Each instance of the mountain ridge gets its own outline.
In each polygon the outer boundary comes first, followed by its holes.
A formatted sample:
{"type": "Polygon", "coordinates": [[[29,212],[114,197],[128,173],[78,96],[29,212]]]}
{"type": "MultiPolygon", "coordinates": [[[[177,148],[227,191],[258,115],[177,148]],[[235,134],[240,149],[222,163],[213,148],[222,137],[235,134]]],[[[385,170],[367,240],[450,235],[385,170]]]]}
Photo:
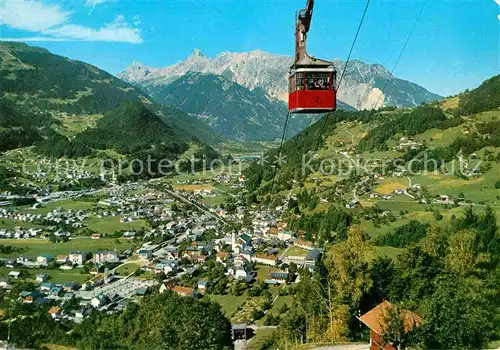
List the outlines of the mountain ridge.
{"type": "MultiPolygon", "coordinates": [[[[259,87],[263,88],[270,97],[286,101],[288,85],[287,80],[289,67],[293,63],[290,57],[283,55],[277,55],[259,50],[241,53],[227,52],[220,53],[213,59],[205,57],[199,50],[195,49],[193,53],[185,60],[169,66],[157,68],[146,66],[136,61],[116,76],[149,92],[160,86],[166,86],[189,71],[222,75],[251,90],[259,87]]],[[[352,60],[347,67],[343,83],[338,95],[339,100],[358,109],[369,109],[386,105],[394,105],[398,107],[412,107],[427,101],[441,99],[440,95],[435,94],[416,84],[393,76],[385,67],[378,63],[368,64],[358,60],[352,60]],[[382,90],[387,80],[387,87],[382,95],[382,90]]],[[[339,72],[343,69],[345,62],[337,59],[333,61],[339,72]]]]}

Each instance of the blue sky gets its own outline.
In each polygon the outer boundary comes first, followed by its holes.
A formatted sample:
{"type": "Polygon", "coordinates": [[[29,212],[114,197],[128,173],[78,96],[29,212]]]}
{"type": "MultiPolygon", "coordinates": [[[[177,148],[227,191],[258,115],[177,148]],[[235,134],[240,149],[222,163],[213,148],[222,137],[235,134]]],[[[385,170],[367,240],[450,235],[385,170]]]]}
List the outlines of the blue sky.
{"type": "MultiPolygon", "coordinates": [[[[127,0],[72,0],[68,1],[32,0],[0,0],[0,38],[15,39],[46,48],[55,53],[90,63],[114,74],[118,73],[135,60],[150,66],[166,66],[185,59],[196,47],[207,56],[212,57],[223,51],[243,52],[257,49],[279,54],[292,55],[294,48],[293,30],[295,11],[303,7],[306,0],[227,0],[223,1],[127,0]]],[[[493,0],[428,0],[423,14],[395,72],[395,76],[415,82],[434,92],[445,95],[454,94],[466,88],[475,87],[485,79],[500,72],[500,6],[493,0]]],[[[371,63],[380,63],[391,70],[424,0],[372,0],[352,57],[371,63]]],[[[308,39],[308,53],[324,59],[346,58],[366,0],[316,0],[313,20],[308,39]]]]}

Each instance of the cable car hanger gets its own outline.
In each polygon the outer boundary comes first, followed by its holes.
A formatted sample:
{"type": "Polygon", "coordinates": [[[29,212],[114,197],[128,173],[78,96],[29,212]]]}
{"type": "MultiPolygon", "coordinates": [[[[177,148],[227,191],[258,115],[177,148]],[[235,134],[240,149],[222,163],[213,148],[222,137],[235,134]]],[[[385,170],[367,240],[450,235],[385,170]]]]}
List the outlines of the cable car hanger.
{"type": "Polygon", "coordinates": [[[306,41],[309,30],[313,12],[314,0],[308,0],[306,8],[299,11],[296,19],[295,40],[295,59],[294,64],[290,67],[289,78],[289,98],[288,107],[289,113],[322,113],[336,110],[336,72],[333,62],[316,58],[308,55],[306,51],[306,41]]]}

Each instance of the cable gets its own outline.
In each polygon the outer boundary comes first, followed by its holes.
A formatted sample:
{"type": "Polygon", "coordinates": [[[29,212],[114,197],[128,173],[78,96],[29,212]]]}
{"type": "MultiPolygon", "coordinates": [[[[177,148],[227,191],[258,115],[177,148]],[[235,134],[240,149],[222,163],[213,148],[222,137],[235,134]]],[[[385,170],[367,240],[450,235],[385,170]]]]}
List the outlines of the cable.
{"type": "Polygon", "coordinates": [[[429,0],[426,0],[423,5],[419,13],[418,14],[409,34],[406,39],[397,59],[390,73],[390,75],[386,80],[381,93],[376,103],[374,108],[377,108],[378,105],[382,96],[384,96],[385,89],[387,88],[390,78],[393,77],[393,74],[396,68],[399,63],[401,58],[414,31],[420,19],[425,7],[427,4],[429,0]]]}
{"type": "MultiPolygon", "coordinates": [[[[343,79],[349,62],[355,45],[365,18],[371,0],[367,0],[363,13],[354,38],[348,55],[347,59],[343,68],[342,73],[337,86],[337,94],[340,89],[341,83],[343,79]]],[[[319,145],[319,141],[326,127],[327,122],[328,120],[329,114],[325,115],[325,120],[320,131],[320,133],[316,141],[315,148],[314,146],[313,152],[317,151],[316,150],[319,145]]]]}

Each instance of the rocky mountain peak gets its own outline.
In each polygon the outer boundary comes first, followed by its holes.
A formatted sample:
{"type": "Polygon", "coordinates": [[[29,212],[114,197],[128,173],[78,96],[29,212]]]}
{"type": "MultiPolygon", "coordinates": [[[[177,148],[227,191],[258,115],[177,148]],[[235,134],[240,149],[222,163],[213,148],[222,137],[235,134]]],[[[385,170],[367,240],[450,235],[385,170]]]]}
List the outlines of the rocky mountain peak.
{"type": "MultiPolygon", "coordinates": [[[[148,74],[145,74],[145,69],[135,69],[131,66],[118,75],[124,80],[145,87],[159,87],[167,85],[191,71],[201,73],[220,75],[251,90],[262,88],[270,98],[279,99],[286,102],[288,95],[288,72],[293,59],[288,56],[271,54],[260,50],[236,53],[232,52],[224,52],[219,54],[214,58],[206,58],[197,48],[185,61],[163,68],[148,68],[148,74]]],[[[369,64],[359,60],[352,60],[349,64],[338,95],[339,100],[359,109],[367,109],[379,107],[385,105],[392,105],[408,107],[415,106],[425,101],[441,98],[440,97],[413,83],[396,78],[383,66],[377,63],[369,64]],[[382,91],[386,81],[390,84],[386,91],[382,91]]],[[[343,69],[345,62],[337,59],[334,63],[339,71],[343,69]]]]}

